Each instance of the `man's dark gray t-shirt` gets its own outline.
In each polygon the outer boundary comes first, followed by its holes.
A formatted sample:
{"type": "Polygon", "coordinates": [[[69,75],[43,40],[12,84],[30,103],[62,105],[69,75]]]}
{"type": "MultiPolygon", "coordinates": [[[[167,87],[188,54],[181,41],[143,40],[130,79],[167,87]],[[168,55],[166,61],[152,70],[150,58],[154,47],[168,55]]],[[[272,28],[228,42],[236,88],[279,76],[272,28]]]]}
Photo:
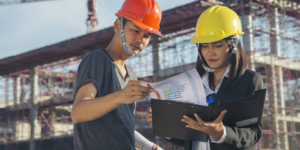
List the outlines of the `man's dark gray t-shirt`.
{"type": "MultiPolygon", "coordinates": [[[[133,150],[135,145],[134,130],[134,117],[135,103],[131,104],[125,104],[121,105],[115,109],[103,116],[97,119],[90,121],[74,124],[74,137],[73,139],[75,150],[133,150]]],[[[123,89],[130,80],[136,80],[137,78],[131,68],[125,65],[128,73],[128,78],[124,79],[121,72],[113,60],[104,48],[92,51],[89,55],[85,56],[79,66],[76,80],[76,84],[74,94],[74,100],[76,95],[79,88],[88,83],[92,82],[97,89],[97,93],[96,97],[102,97],[114,93],[123,89]]]]}

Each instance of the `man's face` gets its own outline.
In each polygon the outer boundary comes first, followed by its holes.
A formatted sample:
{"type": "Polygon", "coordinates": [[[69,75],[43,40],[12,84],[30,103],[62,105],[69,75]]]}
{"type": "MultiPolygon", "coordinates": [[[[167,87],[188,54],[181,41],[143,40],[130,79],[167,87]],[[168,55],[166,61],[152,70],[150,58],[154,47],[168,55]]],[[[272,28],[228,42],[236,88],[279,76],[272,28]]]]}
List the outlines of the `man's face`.
{"type": "Polygon", "coordinates": [[[149,44],[151,36],[151,33],[148,32],[142,29],[137,26],[131,21],[127,21],[124,27],[125,39],[127,44],[128,44],[135,54],[135,55],[139,54],[142,50],[144,50],[147,45],[149,44]]]}

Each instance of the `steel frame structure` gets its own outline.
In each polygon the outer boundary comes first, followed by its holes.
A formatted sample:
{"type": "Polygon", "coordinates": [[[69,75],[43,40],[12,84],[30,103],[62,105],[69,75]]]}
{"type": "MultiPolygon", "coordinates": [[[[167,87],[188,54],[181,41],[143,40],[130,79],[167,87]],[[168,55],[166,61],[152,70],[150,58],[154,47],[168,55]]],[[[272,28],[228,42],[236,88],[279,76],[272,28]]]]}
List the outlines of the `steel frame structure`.
{"type": "MultiPolygon", "coordinates": [[[[150,74],[139,78],[149,82],[161,80],[195,67],[195,62],[184,62],[183,57],[196,54],[195,47],[187,40],[195,31],[194,27],[200,14],[207,8],[216,4],[228,6],[237,12],[242,18],[248,14],[252,19],[266,22],[268,27],[259,27],[265,25],[255,23],[247,24],[243,23],[243,29],[249,31],[254,42],[253,51],[246,51],[250,66],[263,75],[265,84],[268,89],[268,93],[263,122],[263,135],[259,143],[259,149],[300,149],[300,115],[300,106],[299,102],[300,96],[299,84],[300,72],[300,53],[295,52],[295,58],[291,59],[287,55],[283,56],[275,53],[276,48],[271,47],[277,44],[273,39],[280,38],[281,52],[289,53],[290,46],[297,47],[300,41],[300,21],[299,1],[235,0],[209,1],[198,1],[174,8],[163,12],[163,18],[161,24],[161,29],[163,36],[152,41],[146,50],[135,58],[131,60],[129,65],[138,73],[149,69],[150,74]],[[285,26],[296,28],[295,34],[290,35],[272,27],[272,22],[277,19],[281,29],[288,30],[285,26]],[[282,18],[271,15],[275,7],[282,18]],[[158,70],[153,69],[158,60],[162,69],[158,70]],[[178,65],[172,65],[179,56],[178,65]],[[158,57],[155,62],[151,57],[158,57]]],[[[73,149],[70,145],[72,137],[72,124],[69,112],[73,101],[72,92],[76,77],[76,67],[83,57],[94,49],[103,48],[107,46],[114,34],[113,27],[105,29],[21,54],[0,60],[0,82],[4,83],[0,87],[4,91],[2,97],[0,94],[0,136],[0,147],[11,150],[28,148],[31,142],[36,149],[46,149],[47,146],[51,145],[51,149],[55,148],[64,149],[73,149]],[[57,139],[52,146],[51,138],[57,139]],[[35,131],[29,130],[32,125],[35,131]],[[38,86],[38,90],[31,87],[38,86]],[[35,111],[36,115],[32,115],[35,111]]],[[[173,148],[152,135],[148,125],[145,121],[146,110],[150,105],[149,101],[140,101],[137,105],[136,128],[144,135],[168,149],[173,148]]]]}

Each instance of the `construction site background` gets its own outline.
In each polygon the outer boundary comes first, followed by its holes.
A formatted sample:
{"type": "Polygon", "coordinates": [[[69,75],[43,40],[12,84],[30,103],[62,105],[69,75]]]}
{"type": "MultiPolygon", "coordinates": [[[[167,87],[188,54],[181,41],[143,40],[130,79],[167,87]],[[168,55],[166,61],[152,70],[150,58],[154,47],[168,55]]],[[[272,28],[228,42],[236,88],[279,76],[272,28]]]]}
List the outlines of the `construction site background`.
{"type": "MultiPolygon", "coordinates": [[[[263,125],[262,136],[258,144],[258,150],[295,150],[300,149],[300,51],[300,1],[294,0],[226,0],[217,1],[213,0],[192,2],[163,12],[163,17],[161,25],[162,37],[153,36],[149,46],[140,54],[130,59],[127,64],[132,68],[141,81],[156,82],[194,68],[198,54],[195,44],[190,43],[190,38],[195,32],[196,21],[204,10],[213,5],[224,5],[236,11],[240,17],[244,34],[241,38],[242,44],[247,56],[249,68],[258,72],[263,76],[267,94],[263,117],[263,125]]],[[[0,149],[7,150],[73,150],[73,124],[70,116],[73,100],[73,91],[78,66],[83,57],[93,50],[106,47],[114,33],[112,27],[100,30],[96,30],[97,18],[92,12],[95,10],[91,8],[87,22],[88,34],[28,52],[0,60],[0,149]]],[[[135,129],[162,148],[176,150],[183,149],[166,142],[163,138],[154,136],[147,120],[147,110],[150,106],[150,101],[141,100],[137,102],[135,122],[135,129]]]]}

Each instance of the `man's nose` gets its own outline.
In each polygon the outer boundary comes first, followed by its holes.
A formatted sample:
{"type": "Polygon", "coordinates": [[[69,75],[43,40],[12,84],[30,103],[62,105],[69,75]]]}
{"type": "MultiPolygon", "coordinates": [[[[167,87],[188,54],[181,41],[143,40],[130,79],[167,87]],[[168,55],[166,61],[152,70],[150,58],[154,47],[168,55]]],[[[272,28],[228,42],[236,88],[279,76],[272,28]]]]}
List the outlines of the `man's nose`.
{"type": "Polygon", "coordinates": [[[143,43],[144,37],[144,35],[142,34],[138,35],[136,38],[136,42],[141,43],[143,43]]]}

